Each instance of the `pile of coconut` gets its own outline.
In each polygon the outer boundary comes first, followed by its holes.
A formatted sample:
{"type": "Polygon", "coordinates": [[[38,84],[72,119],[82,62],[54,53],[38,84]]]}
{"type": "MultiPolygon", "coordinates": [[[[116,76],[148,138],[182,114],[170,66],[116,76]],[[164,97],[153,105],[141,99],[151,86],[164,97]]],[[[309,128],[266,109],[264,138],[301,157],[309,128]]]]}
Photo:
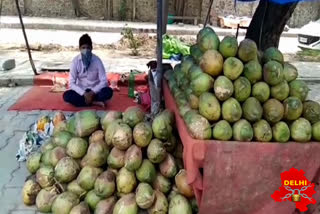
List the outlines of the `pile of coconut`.
{"type": "Polygon", "coordinates": [[[108,111],[103,117],[99,118],[95,111],[83,111],[75,113],[72,117],[66,120],[62,112],[55,114],[55,127],[53,136],[36,152],[30,155],[26,164],[28,170],[31,174],[27,179],[23,188],[23,202],[29,206],[36,205],[38,211],[45,213],[51,212],[55,214],[135,214],[139,213],[160,214],[188,214],[197,213],[198,209],[192,188],[187,182],[187,175],[184,169],[182,157],[183,147],[176,130],[174,114],[168,110],[164,110],[153,121],[148,122],[143,111],[137,107],[130,107],[124,112],[108,111]]]}

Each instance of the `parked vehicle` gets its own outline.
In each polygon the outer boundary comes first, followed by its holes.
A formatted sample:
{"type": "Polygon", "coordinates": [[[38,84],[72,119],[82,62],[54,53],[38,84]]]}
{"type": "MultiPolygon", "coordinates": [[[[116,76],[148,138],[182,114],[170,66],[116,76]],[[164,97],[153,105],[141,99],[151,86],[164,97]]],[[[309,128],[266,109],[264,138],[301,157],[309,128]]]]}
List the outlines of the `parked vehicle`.
{"type": "Polygon", "coordinates": [[[311,21],[311,22],[302,27],[298,35],[298,43],[299,41],[298,47],[300,47],[302,49],[307,49],[320,50],[320,19],[314,22],[311,21]]]}

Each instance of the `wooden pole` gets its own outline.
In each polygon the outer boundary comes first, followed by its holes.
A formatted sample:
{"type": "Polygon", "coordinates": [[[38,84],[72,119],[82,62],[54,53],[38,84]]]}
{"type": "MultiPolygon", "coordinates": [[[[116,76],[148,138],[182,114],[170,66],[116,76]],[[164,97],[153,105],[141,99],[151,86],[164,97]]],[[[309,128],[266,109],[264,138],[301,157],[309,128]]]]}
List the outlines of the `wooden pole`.
{"type": "Polygon", "coordinates": [[[204,25],[205,28],[209,20],[210,16],[211,9],[213,4],[213,0],[211,0],[210,3],[206,18],[204,25]]]}
{"type": "Polygon", "coordinates": [[[32,68],[35,75],[38,75],[36,68],[33,61],[30,48],[27,37],[23,21],[20,8],[19,5],[19,4],[18,0],[15,0],[16,5],[20,21],[21,26],[23,33],[26,45],[29,58],[30,63],[32,68]]]}
{"type": "Polygon", "coordinates": [[[133,0],[133,9],[132,20],[135,21],[136,15],[136,0],[133,0]]]}

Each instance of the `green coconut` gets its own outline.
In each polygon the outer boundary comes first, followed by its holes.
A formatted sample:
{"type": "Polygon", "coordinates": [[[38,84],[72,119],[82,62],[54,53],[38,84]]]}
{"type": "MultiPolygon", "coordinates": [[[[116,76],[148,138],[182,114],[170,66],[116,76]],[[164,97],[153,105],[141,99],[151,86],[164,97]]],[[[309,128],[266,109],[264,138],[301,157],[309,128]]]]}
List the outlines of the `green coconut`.
{"type": "Polygon", "coordinates": [[[141,182],[152,183],[156,177],[156,171],[155,167],[150,160],[144,159],[139,169],[137,170],[136,171],[136,175],[137,179],[141,182]]]}
{"type": "Polygon", "coordinates": [[[303,105],[299,98],[295,97],[289,97],[283,102],[284,110],[284,119],[291,121],[298,119],[302,114],[303,110],[303,105]]]}
{"type": "MultiPolygon", "coordinates": [[[[142,153],[141,148],[135,145],[132,145],[125,153],[124,161],[124,165],[126,169],[130,171],[134,171],[138,169],[141,166],[142,162],[142,153]]],[[[150,144],[151,146],[152,141],[151,142],[148,147],[149,150],[150,144]]],[[[154,139],[153,141],[157,141],[157,139],[154,139]]]]}
{"type": "Polygon", "coordinates": [[[84,200],[88,205],[92,211],[94,211],[97,205],[103,198],[98,196],[98,194],[97,196],[94,190],[92,190],[90,191],[86,194],[86,196],[84,200]]]}
{"type": "Polygon", "coordinates": [[[71,133],[66,131],[63,131],[56,133],[56,135],[54,135],[53,139],[53,143],[58,146],[64,147],[64,149],[67,145],[69,141],[73,137],[71,133]]]}
{"type": "Polygon", "coordinates": [[[193,58],[188,58],[182,62],[181,65],[181,71],[187,75],[188,75],[189,71],[189,70],[192,66],[194,63],[193,58]]]}
{"type": "Polygon", "coordinates": [[[291,134],[291,136],[294,141],[301,142],[309,142],[312,136],[312,127],[309,121],[303,118],[299,118],[292,123],[290,128],[291,134]]]}
{"type": "Polygon", "coordinates": [[[35,152],[31,154],[27,159],[26,166],[28,170],[31,174],[35,174],[40,167],[40,163],[42,154],[39,152],[35,152]]]}
{"type": "Polygon", "coordinates": [[[58,181],[62,183],[68,183],[75,179],[77,176],[80,170],[80,168],[77,162],[73,159],[69,157],[64,157],[58,162],[55,168],[55,177],[57,180],[58,181]]]}
{"type": "Polygon", "coordinates": [[[117,201],[115,196],[111,196],[113,197],[110,197],[104,200],[99,201],[99,202],[96,206],[94,214],[112,214],[114,207],[117,201]]]}
{"type": "Polygon", "coordinates": [[[161,113],[155,117],[152,123],[152,129],[155,137],[161,140],[166,140],[169,138],[170,134],[171,133],[173,128],[172,127],[170,121],[168,120],[168,116],[167,116],[164,114],[161,113]]]}
{"type": "Polygon", "coordinates": [[[76,179],[74,180],[67,185],[67,191],[71,192],[77,195],[78,195],[79,198],[82,199],[84,195],[85,196],[87,192],[87,191],[80,187],[79,184],[78,184],[76,179]]]}
{"type": "Polygon", "coordinates": [[[240,42],[238,50],[238,55],[239,59],[240,59],[244,62],[248,62],[252,60],[256,59],[258,53],[258,49],[256,44],[253,40],[247,39],[245,39],[240,42]]]}
{"type": "Polygon", "coordinates": [[[286,99],[289,95],[290,89],[288,84],[287,81],[283,81],[277,85],[271,87],[271,97],[272,97],[280,101],[282,101],[286,99]]]}
{"type": "Polygon", "coordinates": [[[115,120],[123,118],[122,117],[122,113],[117,111],[108,111],[101,119],[100,121],[102,128],[104,131],[107,130],[107,129],[111,122],[115,120]]]}
{"type": "Polygon", "coordinates": [[[51,187],[43,189],[38,193],[36,200],[36,203],[37,211],[44,213],[48,213],[51,212],[52,205],[57,196],[58,196],[59,192],[55,187],[51,187]]]}
{"type": "Polygon", "coordinates": [[[188,95],[187,100],[188,98],[188,103],[190,107],[190,108],[194,109],[198,109],[199,107],[199,97],[198,97],[194,94],[192,93],[188,95]]]}
{"type": "Polygon", "coordinates": [[[239,77],[234,83],[234,96],[239,102],[243,102],[244,101],[250,96],[251,92],[251,84],[249,80],[247,78],[243,77],[239,77]]]}
{"type": "Polygon", "coordinates": [[[284,63],[284,67],[283,71],[285,80],[288,82],[290,82],[294,80],[298,77],[298,73],[297,68],[293,65],[289,63],[284,63]]]}
{"type": "Polygon", "coordinates": [[[263,114],[263,109],[258,99],[257,99],[253,97],[249,97],[243,104],[242,107],[243,111],[243,115],[244,119],[245,119],[251,122],[255,122],[260,120],[262,118],[263,114]]]}
{"type": "Polygon", "coordinates": [[[274,47],[271,47],[267,48],[264,52],[262,60],[264,64],[265,63],[266,63],[270,61],[276,61],[282,64],[283,64],[284,60],[283,54],[276,48],[274,47]]]}
{"type": "Polygon", "coordinates": [[[313,139],[319,142],[320,142],[320,121],[315,123],[312,125],[312,135],[313,139]]]}
{"type": "Polygon", "coordinates": [[[120,150],[115,147],[113,147],[107,159],[108,166],[114,169],[118,169],[122,168],[125,164],[125,151],[120,150]]]}
{"type": "Polygon", "coordinates": [[[64,192],[58,196],[57,197],[54,201],[52,205],[52,213],[55,214],[69,214],[72,208],[79,204],[80,201],[79,200],[77,195],[71,192],[67,192],[64,192]]]}
{"type": "Polygon", "coordinates": [[[62,147],[58,146],[59,147],[56,147],[50,152],[49,157],[50,165],[54,167],[56,166],[59,161],[63,158],[67,156],[66,149],[62,147]]]}
{"type": "Polygon", "coordinates": [[[195,112],[189,111],[184,116],[187,127],[192,137],[196,139],[200,139],[204,140],[206,139],[210,139],[212,135],[212,132],[211,127],[209,122],[206,118],[199,114],[195,112]]]}
{"type": "Polygon", "coordinates": [[[75,116],[72,116],[67,122],[67,130],[65,130],[74,135],[76,135],[76,129],[75,116]]]}
{"type": "Polygon", "coordinates": [[[96,113],[95,111],[89,110],[83,110],[85,111],[76,112],[75,115],[75,123],[76,135],[79,137],[85,137],[89,136],[95,131],[99,128],[99,124],[100,124],[99,118],[96,113]]]}
{"type": "Polygon", "coordinates": [[[26,181],[22,189],[22,193],[23,203],[28,206],[34,205],[36,203],[36,199],[38,194],[41,190],[41,186],[36,182],[35,176],[32,176],[31,178],[26,181]]]}
{"type": "Polygon", "coordinates": [[[150,124],[146,122],[141,122],[136,125],[133,130],[133,137],[135,144],[139,146],[140,147],[144,147],[148,146],[151,141],[153,135],[152,128],[150,124]]]}
{"type": "Polygon", "coordinates": [[[212,87],[213,89],[214,79],[208,74],[204,73],[200,73],[200,74],[196,76],[196,77],[192,79],[190,83],[190,87],[195,95],[198,96],[199,96],[203,93],[209,91],[212,87]]]}
{"type": "Polygon", "coordinates": [[[176,163],[174,157],[170,154],[168,153],[165,160],[159,165],[160,171],[163,176],[167,178],[172,178],[176,175],[178,171],[176,163]]]}
{"type": "Polygon", "coordinates": [[[53,150],[48,150],[46,151],[42,154],[40,163],[40,167],[44,165],[45,166],[52,166],[51,163],[50,159],[51,151],[53,150]]]}
{"type": "Polygon", "coordinates": [[[86,154],[81,161],[81,167],[86,166],[88,165],[94,167],[100,167],[104,165],[107,161],[107,160],[109,153],[109,148],[105,142],[101,141],[100,142],[92,143],[89,146],[86,154]]]}
{"type": "Polygon", "coordinates": [[[116,179],[114,174],[111,170],[107,170],[98,176],[95,182],[94,187],[94,188],[96,195],[102,198],[107,198],[111,196],[114,192],[116,188],[116,184],[115,181],[116,179]]]}
{"type": "Polygon", "coordinates": [[[214,50],[209,50],[205,52],[204,53],[199,64],[202,70],[213,77],[219,76],[222,73],[223,69],[223,58],[221,54],[218,51],[214,50]]]}
{"type": "Polygon", "coordinates": [[[117,201],[114,207],[113,212],[112,214],[138,214],[138,206],[135,199],[135,194],[131,193],[123,196],[117,201]]]}
{"type": "Polygon", "coordinates": [[[270,87],[264,82],[258,82],[254,84],[252,88],[252,96],[259,100],[262,103],[266,102],[269,99],[270,95],[270,87]]]}
{"type": "Polygon", "coordinates": [[[203,71],[199,65],[194,64],[190,69],[189,71],[188,78],[190,81],[194,80],[196,78],[201,74],[203,73],[203,71]]]}
{"type": "Polygon", "coordinates": [[[166,214],[168,211],[168,202],[166,197],[163,193],[159,191],[155,191],[155,201],[153,205],[148,209],[148,214],[166,214]]]}
{"type": "Polygon", "coordinates": [[[155,200],[155,193],[150,184],[146,183],[140,183],[137,188],[135,194],[136,195],[135,197],[137,205],[142,209],[147,209],[151,207],[155,200]]]}
{"type": "Polygon", "coordinates": [[[219,51],[225,59],[226,58],[231,57],[235,57],[237,53],[238,49],[238,43],[237,39],[233,36],[225,36],[221,42],[220,43],[219,47],[219,51]]]}
{"type": "Polygon", "coordinates": [[[86,202],[82,202],[72,208],[69,214],[90,214],[90,209],[87,203],[86,202]]]}
{"type": "Polygon", "coordinates": [[[243,72],[244,76],[249,80],[251,84],[254,84],[262,79],[262,68],[260,64],[257,60],[252,60],[250,61],[244,65],[243,72]]]}
{"type": "Polygon", "coordinates": [[[95,182],[98,176],[102,173],[102,169],[89,166],[84,166],[86,167],[82,168],[77,178],[77,182],[81,188],[87,191],[93,190],[95,182]]]}
{"type": "Polygon", "coordinates": [[[232,81],[227,78],[228,77],[223,76],[219,76],[214,83],[214,91],[215,95],[220,101],[224,101],[231,97],[234,91],[234,87],[232,81]]]}
{"type": "Polygon", "coordinates": [[[46,151],[51,150],[57,146],[53,143],[53,137],[50,138],[43,143],[40,148],[41,153],[44,154],[46,151]]]}
{"type": "Polygon", "coordinates": [[[125,150],[129,148],[132,144],[132,129],[126,124],[119,124],[113,135],[112,140],[112,142],[113,146],[121,150],[125,150]]]}
{"type": "Polygon", "coordinates": [[[263,74],[265,82],[272,86],[278,85],[280,83],[284,80],[283,67],[279,62],[275,61],[270,61],[263,65],[263,74]]]}
{"type": "Polygon", "coordinates": [[[126,194],[130,193],[136,188],[137,182],[136,178],[135,173],[128,170],[124,167],[122,168],[121,168],[117,176],[116,181],[117,191],[120,193],[126,194]]]}
{"type": "Polygon", "coordinates": [[[154,189],[163,193],[166,194],[171,190],[171,185],[172,187],[170,180],[162,175],[161,173],[157,173],[157,175],[152,185],[154,189]]]}
{"type": "Polygon", "coordinates": [[[82,158],[87,152],[88,147],[88,143],[85,139],[76,137],[74,138],[72,138],[69,142],[66,149],[66,153],[71,157],[77,159],[82,158]]]}
{"type": "Polygon", "coordinates": [[[199,63],[201,56],[202,58],[203,53],[197,44],[193,45],[190,48],[190,54],[193,58],[196,63],[199,63]]]}
{"type": "Polygon", "coordinates": [[[108,126],[108,127],[105,132],[105,141],[108,146],[112,146],[112,139],[115,132],[118,129],[119,125],[120,124],[124,122],[120,119],[119,119],[112,121],[108,126]]]}
{"type": "Polygon", "coordinates": [[[183,195],[177,194],[170,200],[169,207],[169,214],[178,214],[182,213],[187,214],[192,214],[192,208],[189,202],[183,195]]]}
{"type": "Polygon", "coordinates": [[[234,98],[231,97],[222,104],[222,115],[223,119],[231,123],[238,121],[242,116],[242,110],[241,106],[238,101],[234,98]]]}
{"type": "Polygon", "coordinates": [[[204,52],[208,50],[218,50],[220,42],[218,35],[217,35],[213,29],[209,27],[205,27],[198,32],[197,37],[197,42],[198,46],[202,52],[204,52]]]}
{"type": "Polygon", "coordinates": [[[145,114],[141,108],[137,107],[128,107],[123,113],[123,121],[129,125],[132,128],[137,124],[143,121],[145,116],[145,114]]]}
{"type": "Polygon", "coordinates": [[[236,80],[242,74],[244,67],[243,63],[237,58],[235,57],[229,57],[224,61],[223,68],[223,73],[228,79],[232,80],[236,80]]]}
{"type": "Polygon", "coordinates": [[[282,104],[282,103],[275,99],[271,99],[264,103],[263,108],[263,113],[264,117],[268,122],[272,123],[276,123],[280,121],[283,117],[284,113],[284,108],[282,104]]]}
{"type": "Polygon", "coordinates": [[[289,83],[290,91],[290,96],[298,97],[301,101],[305,101],[307,97],[310,90],[306,83],[302,80],[294,80],[289,83]]]}
{"type": "Polygon", "coordinates": [[[255,140],[261,142],[268,142],[272,140],[272,130],[268,122],[264,120],[261,120],[253,124],[254,138],[255,140]]]}
{"type": "Polygon", "coordinates": [[[160,163],[165,159],[166,155],[166,150],[164,146],[163,142],[157,139],[153,139],[150,143],[147,149],[147,156],[149,160],[153,163],[160,163]]]}
{"type": "Polygon", "coordinates": [[[215,121],[219,120],[221,113],[221,109],[220,104],[216,97],[212,93],[206,92],[202,94],[199,99],[199,113],[203,116],[210,121],[215,121]]]}
{"type": "Polygon", "coordinates": [[[36,179],[37,183],[42,187],[40,188],[44,188],[52,186],[54,183],[54,171],[53,167],[49,166],[41,166],[36,173],[36,179]]]}
{"type": "Polygon", "coordinates": [[[216,123],[213,129],[213,138],[218,140],[227,141],[231,139],[232,137],[232,128],[228,122],[229,121],[223,120],[221,120],[217,123],[216,123]]]}
{"type": "Polygon", "coordinates": [[[239,141],[251,141],[253,137],[254,134],[253,131],[251,124],[246,120],[244,119],[242,119],[233,124],[233,136],[234,140],[239,141]]]}
{"type": "Polygon", "coordinates": [[[272,133],[274,141],[282,143],[285,143],[289,141],[290,137],[290,130],[288,126],[285,122],[281,121],[277,123],[272,127],[272,133]]]}
{"type": "Polygon", "coordinates": [[[313,124],[320,121],[320,104],[317,102],[309,100],[308,100],[303,103],[303,117],[309,121],[310,121],[311,124],[313,124]]]}

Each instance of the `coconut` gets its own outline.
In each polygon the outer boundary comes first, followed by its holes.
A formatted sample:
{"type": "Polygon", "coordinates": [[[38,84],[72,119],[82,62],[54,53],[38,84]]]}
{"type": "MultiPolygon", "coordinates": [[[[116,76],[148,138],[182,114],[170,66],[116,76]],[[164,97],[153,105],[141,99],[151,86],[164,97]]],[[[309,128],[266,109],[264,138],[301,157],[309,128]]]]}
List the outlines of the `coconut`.
{"type": "Polygon", "coordinates": [[[136,144],[140,147],[144,147],[148,146],[151,140],[153,135],[152,130],[152,128],[150,124],[146,122],[141,122],[136,125],[133,130],[133,137],[135,144],[136,144]]]}
{"type": "Polygon", "coordinates": [[[194,197],[194,193],[192,187],[188,184],[187,179],[187,174],[186,170],[183,169],[179,171],[179,172],[175,177],[175,183],[178,189],[179,193],[180,193],[185,196],[189,198],[194,197]]]}
{"type": "Polygon", "coordinates": [[[142,162],[142,153],[141,148],[135,145],[133,145],[126,151],[124,160],[125,164],[124,165],[126,169],[130,171],[134,171],[138,169],[141,166],[142,162]]]}
{"type": "Polygon", "coordinates": [[[73,134],[74,135],[76,135],[76,129],[75,116],[72,116],[67,122],[67,131],[73,134]]]}
{"type": "Polygon", "coordinates": [[[134,128],[135,125],[143,121],[145,116],[145,114],[141,108],[137,107],[128,107],[123,113],[123,121],[127,124],[132,128],[134,128]]]}
{"type": "Polygon", "coordinates": [[[218,50],[220,42],[219,38],[213,29],[209,27],[205,27],[199,31],[197,35],[197,43],[200,50],[204,52],[208,50],[218,50]]]}
{"type": "Polygon", "coordinates": [[[42,154],[39,152],[34,152],[36,153],[32,153],[28,158],[26,164],[26,166],[28,170],[31,174],[35,174],[36,172],[40,167],[40,162],[42,154]]]}
{"type": "Polygon", "coordinates": [[[43,166],[52,166],[51,163],[50,159],[51,151],[53,150],[48,150],[46,151],[42,154],[40,163],[40,167],[43,166]]]}
{"type": "Polygon", "coordinates": [[[87,141],[82,138],[75,137],[70,140],[67,146],[67,151],[66,151],[69,156],[76,159],[82,158],[86,153],[88,148],[88,144],[87,141]]]}
{"type": "Polygon", "coordinates": [[[289,83],[290,91],[290,96],[293,96],[299,98],[303,103],[307,97],[310,89],[309,88],[307,84],[302,80],[294,80],[289,83]]]}
{"type": "Polygon", "coordinates": [[[90,214],[90,209],[87,203],[83,202],[81,202],[81,203],[77,205],[72,208],[69,214],[90,214]]]}
{"type": "Polygon", "coordinates": [[[243,73],[245,77],[249,80],[251,84],[254,84],[262,79],[262,68],[259,62],[255,60],[252,60],[250,61],[244,65],[244,68],[243,73]]]}
{"type": "Polygon", "coordinates": [[[193,111],[188,111],[184,116],[185,123],[187,124],[187,127],[192,137],[196,139],[201,139],[203,140],[210,139],[212,135],[212,132],[211,127],[209,122],[206,118],[199,114],[193,111]]]}
{"type": "Polygon", "coordinates": [[[161,174],[167,178],[173,178],[177,173],[177,167],[174,159],[172,155],[168,153],[165,159],[159,166],[161,174]]]}
{"type": "Polygon", "coordinates": [[[105,141],[109,147],[110,146],[112,145],[112,139],[115,132],[118,129],[119,125],[120,124],[124,122],[120,119],[119,119],[112,121],[108,126],[108,127],[105,132],[105,141]]]}
{"type": "Polygon", "coordinates": [[[113,197],[110,197],[104,200],[99,201],[99,202],[96,206],[94,214],[112,214],[113,212],[114,207],[117,201],[115,196],[111,196],[113,197]]]}
{"type": "Polygon", "coordinates": [[[67,127],[68,129],[67,124],[68,124],[66,120],[63,121],[59,122],[55,127],[54,125],[53,135],[55,135],[59,132],[64,131],[68,131],[67,127]]]}
{"type": "MultiPolygon", "coordinates": [[[[197,44],[193,45],[190,48],[190,54],[193,58],[196,63],[199,63],[200,59],[203,54],[201,50],[197,44]]],[[[190,73],[190,70],[189,71],[190,73]]]]}
{"type": "Polygon", "coordinates": [[[171,189],[171,183],[169,179],[165,177],[160,173],[157,173],[157,175],[154,181],[153,182],[153,187],[154,189],[159,191],[165,194],[169,192],[171,189]]]}
{"type": "Polygon", "coordinates": [[[199,99],[199,113],[203,116],[210,121],[215,121],[219,120],[221,113],[221,109],[220,104],[218,100],[213,93],[206,92],[202,94],[199,99]]]}
{"type": "Polygon", "coordinates": [[[63,112],[59,111],[57,112],[56,112],[53,118],[53,124],[55,128],[60,122],[67,120],[66,119],[66,118],[63,112]]]}
{"type": "Polygon", "coordinates": [[[82,167],[85,166],[100,167],[104,165],[107,161],[107,160],[109,153],[109,149],[106,143],[102,141],[94,143],[93,143],[89,145],[87,153],[84,157],[81,162],[82,167]]]}
{"type": "Polygon", "coordinates": [[[308,100],[303,103],[303,117],[308,120],[309,120],[311,124],[313,124],[320,121],[320,104],[317,102],[309,100],[308,100]]]}
{"type": "Polygon", "coordinates": [[[115,147],[113,147],[109,155],[107,160],[108,166],[114,169],[118,169],[122,168],[125,164],[125,151],[120,150],[115,147]]]}
{"type": "Polygon", "coordinates": [[[76,135],[80,137],[85,137],[90,136],[93,132],[97,130],[99,126],[99,119],[95,111],[87,110],[83,110],[85,111],[82,111],[75,113],[75,119],[76,135]]]}
{"type": "Polygon", "coordinates": [[[320,121],[318,122],[313,124],[312,127],[312,135],[313,139],[319,142],[320,142],[320,131],[319,133],[320,127],[320,121]]]}
{"type": "Polygon", "coordinates": [[[93,143],[97,142],[104,141],[104,131],[100,130],[98,130],[94,132],[89,138],[89,142],[90,144],[93,143]]]}
{"type": "Polygon", "coordinates": [[[135,193],[136,197],[135,195],[136,202],[139,207],[143,209],[147,209],[151,207],[154,202],[155,198],[155,193],[151,186],[147,183],[140,183],[137,188],[135,193]]]}
{"type": "Polygon", "coordinates": [[[309,121],[303,118],[299,118],[292,123],[290,128],[291,134],[292,139],[298,142],[309,142],[312,136],[312,127],[309,121]]]}
{"type": "Polygon", "coordinates": [[[231,97],[222,104],[222,115],[223,119],[231,123],[238,121],[242,116],[243,111],[242,110],[240,103],[234,98],[231,97]]]}
{"type": "Polygon", "coordinates": [[[235,123],[234,122],[233,129],[233,136],[234,140],[239,141],[251,141],[253,137],[254,134],[253,131],[251,124],[246,120],[244,119],[240,119],[240,120],[235,123]]]}
{"type": "Polygon", "coordinates": [[[179,194],[178,190],[176,186],[177,185],[173,185],[173,186],[167,198],[169,202],[173,199],[172,198],[178,194],[179,194]]]}
{"type": "Polygon", "coordinates": [[[177,194],[170,200],[169,206],[169,210],[168,214],[178,214],[182,213],[187,214],[192,214],[192,208],[189,202],[183,195],[177,194]]]}
{"type": "Polygon", "coordinates": [[[137,178],[140,182],[152,183],[156,177],[156,170],[154,165],[149,160],[145,159],[142,163],[140,167],[136,172],[136,176],[137,178]]]}
{"type": "Polygon", "coordinates": [[[205,52],[204,53],[199,63],[200,66],[203,71],[208,74],[214,77],[218,76],[222,73],[223,69],[223,57],[218,51],[214,50],[209,50],[205,52]]]}
{"type": "Polygon", "coordinates": [[[253,125],[254,136],[255,140],[261,142],[268,142],[272,140],[272,130],[268,122],[264,120],[261,120],[257,122],[253,125]]]}
{"type": "Polygon", "coordinates": [[[112,138],[112,142],[113,146],[121,150],[127,150],[132,144],[132,129],[126,124],[119,124],[119,125],[115,131],[113,136],[112,138]]]}
{"type": "Polygon", "coordinates": [[[51,150],[56,147],[56,146],[53,141],[53,138],[49,138],[46,142],[45,140],[45,143],[41,145],[40,150],[43,155],[46,151],[51,150]]]}
{"type": "Polygon", "coordinates": [[[297,119],[302,115],[303,109],[303,105],[299,98],[295,97],[289,97],[283,102],[284,110],[284,118],[287,120],[292,121],[297,119]]]}
{"type": "Polygon", "coordinates": [[[51,208],[54,200],[55,200],[59,193],[59,191],[54,187],[50,187],[48,188],[42,189],[38,194],[36,199],[36,203],[37,211],[44,213],[46,213],[51,212],[51,208]]]}
{"type": "Polygon", "coordinates": [[[100,122],[102,127],[104,131],[106,131],[108,127],[114,120],[121,119],[122,115],[122,113],[117,111],[109,111],[101,118],[100,122]]]}
{"type": "Polygon", "coordinates": [[[248,39],[245,39],[240,42],[238,50],[238,55],[239,59],[240,59],[244,62],[248,62],[252,60],[256,59],[258,50],[256,43],[252,40],[248,39]]]}
{"type": "Polygon", "coordinates": [[[77,178],[77,182],[81,188],[82,188],[87,191],[88,191],[94,188],[94,185],[97,178],[102,172],[102,169],[89,166],[85,166],[80,172],[77,178]]]}
{"type": "Polygon", "coordinates": [[[272,132],[273,138],[276,142],[284,143],[288,141],[290,138],[290,130],[288,126],[285,122],[279,121],[281,122],[276,123],[272,128],[272,132]]]}
{"type": "Polygon", "coordinates": [[[289,63],[284,63],[284,67],[283,71],[285,80],[288,82],[290,82],[294,80],[298,77],[298,73],[297,68],[293,65],[289,63]]]}
{"type": "Polygon", "coordinates": [[[239,77],[234,83],[234,96],[237,101],[242,102],[246,100],[250,96],[251,92],[251,84],[249,80],[247,78],[243,77],[239,77]]]}
{"type": "Polygon", "coordinates": [[[116,187],[115,186],[115,177],[114,173],[110,170],[108,170],[99,175],[95,182],[94,188],[96,195],[102,198],[107,198],[111,196],[114,192],[116,187]]]}
{"type": "Polygon", "coordinates": [[[282,64],[284,61],[283,55],[277,48],[273,47],[270,47],[266,49],[263,54],[263,58],[262,59],[263,63],[266,63],[272,60],[276,61],[282,64]]]}
{"type": "Polygon", "coordinates": [[[39,168],[39,169],[36,173],[36,178],[37,184],[38,182],[42,189],[43,188],[44,188],[52,186],[54,183],[54,171],[53,167],[49,166],[43,166],[39,168]]]}
{"type": "Polygon", "coordinates": [[[155,191],[155,195],[156,195],[154,204],[148,209],[148,213],[151,214],[166,214],[168,211],[168,202],[166,197],[163,193],[159,191],[155,191]]]}
{"type": "Polygon", "coordinates": [[[165,159],[166,155],[166,150],[163,143],[159,140],[157,139],[153,139],[150,143],[147,149],[147,155],[149,160],[153,163],[160,163],[165,159]]]}
{"type": "Polygon", "coordinates": [[[251,122],[255,122],[260,120],[262,118],[263,114],[263,109],[260,103],[257,99],[253,97],[249,97],[242,105],[243,113],[244,118],[251,122]]]}
{"type": "Polygon", "coordinates": [[[72,208],[79,204],[80,201],[79,200],[77,195],[73,193],[69,192],[65,192],[61,194],[54,200],[54,201],[52,205],[52,214],[69,214],[72,208]]]}
{"type": "Polygon", "coordinates": [[[223,70],[224,76],[231,80],[235,80],[242,74],[244,67],[243,63],[237,58],[235,57],[229,57],[224,61],[223,70]]]}
{"type": "Polygon", "coordinates": [[[36,201],[36,198],[41,189],[40,185],[37,183],[34,176],[33,176],[28,180],[26,181],[23,187],[22,191],[22,195],[24,204],[30,206],[30,205],[34,205],[36,201]]]}
{"type": "Polygon", "coordinates": [[[228,77],[223,76],[219,76],[214,83],[214,89],[215,95],[220,101],[224,101],[231,97],[234,91],[234,89],[232,81],[227,78],[228,77]]]}
{"type": "Polygon", "coordinates": [[[182,61],[181,66],[181,71],[187,75],[188,75],[189,71],[189,70],[192,66],[194,63],[194,62],[193,60],[191,56],[190,58],[186,58],[188,59],[182,61]]]}
{"type": "Polygon", "coordinates": [[[217,123],[216,123],[213,129],[213,137],[214,139],[226,141],[231,139],[232,137],[232,128],[228,121],[224,120],[221,120],[217,123]]]}
{"type": "Polygon", "coordinates": [[[62,147],[58,146],[59,147],[56,147],[51,151],[49,155],[50,165],[53,165],[51,166],[55,167],[59,161],[63,158],[67,156],[66,151],[66,149],[62,147]]]}
{"type": "Polygon", "coordinates": [[[238,43],[237,39],[233,36],[225,36],[221,42],[219,46],[219,51],[223,56],[225,58],[232,57],[236,56],[238,49],[238,43]]]}
{"type": "Polygon", "coordinates": [[[94,190],[89,191],[86,195],[85,200],[85,201],[88,205],[91,210],[94,211],[97,205],[102,199],[101,197],[97,196],[94,190]]]}
{"type": "Polygon", "coordinates": [[[64,147],[64,149],[67,145],[69,141],[72,137],[72,134],[69,132],[65,131],[61,131],[61,132],[56,133],[56,135],[54,135],[53,139],[53,143],[58,146],[64,147]]]}
{"type": "Polygon", "coordinates": [[[191,77],[190,87],[195,95],[198,96],[199,96],[203,93],[208,91],[212,88],[214,83],[214,80],[209,74],[201,72],[196,75],[194,73],[193,77],[191,77]]]}
{"type": "Polygon", "coordinates": [[[272,86],[278,85],[280,83],[284,80],[283,67],[279,62],[272,60],[263,65],[263,74],[265,82],[272,86]]]}
{"type": "Polygon", "coordinates": [[[80,168],[77,162],[71,158],[69,157],[65,157],[59,161],[55,168],[55,177],[59,182],[64,183],[68,183],[75,179],[77,176],[80,170],[80,168]]]}
{"type": "Polygon", "coordinates": [[[117,176],[116,181],[117,190],[120,194],[121,193],[127,194],[132,192],[135,188],[137,184],[136,178],[134,172],[132,172],[128,171],[124,166],[123,168],[121,168],[117,176]]]}
{"type": "Polygon", "coordinates": [[[135,200],[135,195],[132,193],[130,194],[125,195],[118,200],[115,205],[113,210],[113,214],[137,214],[138,212],[138,207],[135,200]]]}
{"type": "Polygon", "coordinates": [[[282,103],[275,99],[271,99],[264,103],[263,107],[263,111],[264,117],[268,122],[272,123],[276,123],[280,121],[283,117],[284,113],[284,108],[282,104],[282,103]]]}
{"type": "Polygon", "coordinates": [[[67,191],[74,193],[81,199],[86,195],[87,191],[80,187],[78,183],[77,184],[77,180],[73,180],[73,181],[69,183],[67,187],[67,191]]]}
{"type": "Polygon", "coordinates": [[[152,129],[155,136],[157,138],[161,140],[166,140],[169,138],[170,134],[172,131],[172,127],[169,121],[168,122],[168,117],[163,114],[160,114],[154,118],[152,125],[152,129]]]}
{"type": "Polygon", "coordinates": [[[256,82],[252,87],[252,96],[259,100],[262,103],[266,102],[269,99],[270,95],[270,88],[267,83],[263,82],[256,82]]]}
{"type": "Polygon", "coordinates": [[[276,85],[272,87],[271,88],[271,96],[276,99],[280,101],[282,101],[286,99],[289,95],[289,90],[290,92],[289,86],[287,82],[288,81],[282,81],[282,82],[277,85],[276,85]]]}

